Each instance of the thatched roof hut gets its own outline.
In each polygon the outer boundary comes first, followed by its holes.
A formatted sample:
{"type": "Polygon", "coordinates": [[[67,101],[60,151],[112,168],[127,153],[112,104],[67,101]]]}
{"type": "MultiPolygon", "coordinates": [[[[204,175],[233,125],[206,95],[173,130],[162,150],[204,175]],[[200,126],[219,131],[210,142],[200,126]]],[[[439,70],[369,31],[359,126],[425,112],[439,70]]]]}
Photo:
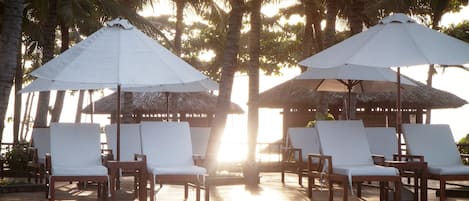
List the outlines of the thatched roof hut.
{"type": "MultiPolygon", "coordinates": [[[[316,107],[319,101],[319,94],[323,93],[327,94],[330,106],[332,107],[341,106],[345,93],[329,92],[318,92],[309,88],[304,84],[309,80],[298,80],[292,79],[268,90],[260,94],[259,99],[260,107],[276,108],[295,107],[316,107]]],[[[401,96],[402,104],[402,108],[406,109],[427,108],[429,107],[433,109],[452,108],[460,107],[468,103],[466,100],[462,99],[455,95],[445,91],[429,87],[419,82],[415,81],[417,86],[402,85],[401,96]]],[[[371,107],[394,108],[396,104],[396,91],[388,91],[386,92],[381,92],[357,94],[357,107],[360,108],[371,107]]]]}
{"type": "MultiPolygon", "coordinates": [[[[300,80],[292,79],[268,90],[260,94],[259,99],[259,107],[282,108],[284,136],[288,127],[304,127],[309,120],[314,120],[317,107],[320,100],[320,94],[326,94],[322,97],[327,97],[329,106],[329,111],[336,119],[344,116],[341,114],[344,98],[347,93],[329,92],[318,92],[308,87],[307,80],[300,80]]],[[[466,100],[462,99],[455,95],[438,89],[432,88],[414,80],[417,86],[402,85],[401,98],[403,111],[402,118],[402,123],[422,123],[426,108],[438,109],[447,108],[456,108],[468,104],[466,100]]],[[[356,113],[356,119],[362,119],[366,126],[388,126],[392,127],[396,125],[396,91],[392,91],[356,94],[356,108],[360,108],[356,113]]]]}
{"type": "MultiPolygon", "coordinates": [[[[121,107],[123,111],[131,112],[132,120],[138,122],[144,120],[153,120],[157,121],[162,120],[166,120],[168,110],[169,112],[169,118],[173,120],[179,120],[188,121],[193,126],[209,126],[216,109],[217,96],[206,92],[174,93],[142,92],[132,92],[130,108],[124,108],[124,93],[121,94],[121,107]]],[[[94,102],[94,114],[111,114],[111,122],[115,120],[117,97],[117,93],[113,93],[94,102]]],[[[230,110],[230,114],[240,114],[244,113],[241,107],[235,103],[231,103],[230,110]]],[[[82,111],[86,113],[91,113],[91,105],[87,105],[82,111]]]]}

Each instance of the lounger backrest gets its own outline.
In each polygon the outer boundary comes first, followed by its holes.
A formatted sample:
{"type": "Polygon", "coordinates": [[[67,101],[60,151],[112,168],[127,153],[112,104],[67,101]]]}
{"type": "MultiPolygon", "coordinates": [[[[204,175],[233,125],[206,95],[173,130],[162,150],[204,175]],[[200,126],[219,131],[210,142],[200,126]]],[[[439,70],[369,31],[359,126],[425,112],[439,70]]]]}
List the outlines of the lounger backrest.
{"type": "Polygon", "coordinates": [[[57,167],[70,167],[74,168],[79,167],[88,167],[102,164],[101,159],[100,134],[99,124],[81,123],[51,123],[50,129],[51,141],[51,146],[52,168],[57,167]]]}
{"type": "Polygon", "coordinates": [[[37,152],[39,160],[44,161],[46,153],[50,153],[50,128],[34,128],[32,132],[33,145],[37,150],[37,152]]]}
{"type": "MultiPolygon", "coordinates": [[[[140,133],[140,124],[120,124],[120,161],[134,161],[134,154],[141,154],[142,152],[141,148],[140,133]]],[[[105,130],[107,143],[109,147],[112,151],[114,158],[116,158],[117,150],[117,124],[106,125],[105,130]]]]}
{"type": "Polygon", "coordinates": [[[332,161],[334,166],[353,165],[373,165],[370,149],[362,121],[358,120],[352,120],[344,121],[337,120],[333,121],[316,121],[316,127],[320,141],[320,145],[322,154],[332,156],[332,161]]]}
{"type": "Polygon", "coordinates": [[[294,127],[292,128],[288,128],[288,139],[290,144],[293,148],[297,148],[302,150],[302,158],[305,162],[308,158],[308,154],[311,153],[319,154],[320,153],[320,149],[319,140],[316,129],[314,128],[298,127],[294,127]]]}
{"type": "Polygon", "coordinates": [[[141,122],[142,151],[147,157],[147,163],[150,164],[159,166],[161,165],[165,166],[178,165],[192,165],[194,164],[192,156],[192,148],[189,124],[186,122],[141,122]]]}
{"type": "Polygon", "coordinates": [[[397,137],[395,128],[377,127],[366,127],[365,130],[370,147],[371,154],[384,155],[385,159],[388,160],[393,160],[393,155],[398,153],[398,148],[397,137]]]}
{"type": "Polygon", "coordinates": [[[407,150],[410,154],[415,155],[422,155],[429,166],[442,165],[453,165],[462,163],[451,131],[449,125],[437,124],[403,124],[403,135],[407,146],[407,150]]]}
{"type": "Polygon", "coordinates": [[[192,147],[193,154],[197,154],[200,155],[205,156],[206,150],[207,150],[208,142],[210,136],[211,128],[209,127],[190,127],[190,128],[192,147]]]}

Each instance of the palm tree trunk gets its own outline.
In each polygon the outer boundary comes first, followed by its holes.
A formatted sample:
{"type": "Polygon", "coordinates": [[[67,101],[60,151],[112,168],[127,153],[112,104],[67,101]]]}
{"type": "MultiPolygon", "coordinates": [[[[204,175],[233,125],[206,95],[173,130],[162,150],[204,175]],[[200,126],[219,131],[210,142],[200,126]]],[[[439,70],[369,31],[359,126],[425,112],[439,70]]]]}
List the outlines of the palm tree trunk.
{"type": "MultiPolygon", "coordinates": [[[[57,0],[50,0],[49,3],[49,7],[47,20],[44,26],[44,35],[43,54],[42,63],[44,64],[53,58],[54,54],[55,30],[57,23],[57,0]]],[[[40,92],[34,125],[34,127],[47,127],[47,119],[49,110],[49,106],[50,92],[40,92]]]]}
{"type": "Polygon", "coordinates": [[[211,132],[209,140],[209,145],[207,149],[207,166],[209,175],[214,176],[216,172],[217,165],[217,161],[216,161],[219,149],[220,141],[223,131],[225,127],[230,104],[234,75],[237,64],[237,57],[239,50],[240,32],[242,24],[242,19],[245,8],[244,0],[229,0],[232,8],[229,15],[229,19],[226,44],[223,59],[221,81],[219,87],[219,95],[217,101],[217,109],[215,117],[213,121],[211,132]]]}
{"type": "Polygon", "coordinates": [[[79,93],[77,106],[76,110],[75,123],[80,123],[81,121],[82,107],[83,109],[84,94],[85,90],[79,90],[79,93]]]}
{"type": "Polygon", "coordinates": [[[251,29],[249,33],[249,41],[248,45],[249,57],[250,58],[248,67],[249,79],[249,84],[248,117],[247,123],[248,127],[248,151],[247,160],[244,169],[244,175],[246,179],[246,184],[253,185],[258,184],[259,170],[256,161],[256,149],[258,133],[259,115],[259,108],[258,104],[259,96],[259,71],[260,43],[261,31],[262,27],[261,20],[261,8],[262,0],[253,0],[251,3],[251,12],[250,21],[251,29]]]}
{"type": "Polygon", "coordinates": [[[338,0],[327,0],[327,9],[326,22],[326,26],[324,32],[325,32],[324,43],[325,48],[332,46],[336,41],[336,32],[335,28],[336,24],[336,18],[338,11],[338,0]]]}
{"type": "Polygon", "coordinates": [[[19,135],[20,125],[21,121],[22,99],[22,94],[18,92],[20,91],[22,87],[23,77],[22,58],[21,43],[19,43],[19,45],[17,53],[17,66],[15,72],[15,78],[14,82],[15,86],[14,112],[13,123],[13,142],[15,145],[18,144],[20,138],[19,135]]]}
{"type": "MultiPolygon", "coordinates": [[[[302,47],[303,45],[303,58],[306,58],[312,55],[313,51],[313,19],[312,0],[305,0],[304,3],[305,14],[306,18],[305,23],[304,33],[302,47]]],[[[300,66],[302,72],[306,71],[306,67],[300,66]]]]}
{"type": "MultiPolygon", "coordinates": [[[[51,115],[51,122],[59,122],[61,114],[63,107],[65,95],[65,91],[57,91],[55,102],[51,115]]],[[[61,52],[62,52],[66,51],[69,47],[70,39],[68,30],[68,26],[66,26],[64,21],[62,18],[60,21],[61,41],[62,41],[61,48],[61,52]]]]}
{"type": "Polygon", "coordinates": [[[186,1],[184,0],[176,0],[176,25],[174,43],[175,47],[176,55],[180,56],[181,54],[181,46],[182,40],[181,40],[183,29],[183,13],[185,6],[186,1]]]}
{"type": "Polygon", "coordinates": [[[0,143],[2,142],[4,125],[9,99],[14,77],[15,70],[17,66],[16,56],[21,39],[22,24],[23,20],[24,0],[6,0],[4,3],[4,9],[2,25],[0,36],[0,143]]]}

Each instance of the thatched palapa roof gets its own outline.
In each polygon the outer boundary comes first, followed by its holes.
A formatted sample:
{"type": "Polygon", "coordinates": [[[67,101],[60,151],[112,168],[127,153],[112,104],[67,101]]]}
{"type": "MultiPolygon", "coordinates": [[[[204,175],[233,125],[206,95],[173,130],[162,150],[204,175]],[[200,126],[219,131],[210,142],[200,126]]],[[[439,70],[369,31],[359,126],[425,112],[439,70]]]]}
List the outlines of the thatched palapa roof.
{"type": "MultiPolygon", "coordinates": [[[[206,114],[215,113],[217,100],[217,96],[206,92],[192,92],[188,93],[169,93],[169,113],[204,113],[206,114]]],[[[167,113],[167,101],[165,93],[151,92],[133,92],[132,104],[130,110],[135,112],[148,113],[167,113]]],[[[116,112],[117,93],[113,93],[94,102],[94,114],[111,114],[116,112]]],[[[230,113],[235,114],[245,113],[240,106],[232,102],[230,110],[230,113]]],[[[83,111],[86,113],[91,113],[91,108],[89,104],[83,111]]],[[[124,108],[124,92],[121,95],[121,107],[124,108]]]]}
{"type": "MultiPolygon", "coordinates": [[[[260,107],[276,108],[291,107],[299,107],[303,106],[307,107],[316,106],[319,101],[319,94],[324,93],[329,96],[329,106],[338,106],[342,105],[342,101],[345,93],[329,92],[318,92],[306,86],[303,80],[292,79],[268,90],[260,94],[259,99],[260,107]]],[[[402,108],[412,109],[429,107],[433,109],[452,108],[460,107],[468,103],[466,100],[462,99],[455,95],[441,90],[429,87],[417,81],[413,80],[417,86],[402,85],[401,96],[402,108]]],[[[357,95],[357,107],[368,107],[395,108],[396,102],[396,91],[385,91],[387,92],[362,93],[357,95]]]]}

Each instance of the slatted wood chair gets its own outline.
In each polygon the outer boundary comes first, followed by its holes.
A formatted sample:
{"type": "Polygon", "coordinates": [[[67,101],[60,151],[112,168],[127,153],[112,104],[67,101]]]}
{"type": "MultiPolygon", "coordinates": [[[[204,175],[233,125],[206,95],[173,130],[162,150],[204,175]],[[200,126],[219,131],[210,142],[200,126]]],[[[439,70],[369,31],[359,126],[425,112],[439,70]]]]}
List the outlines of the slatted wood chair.
{"type": "Polygon", "coordinates": [[[29,147],[30,155],[31,160],[29,161],[27,165],[31,174],[28,177],[28,181],[30,181],[30,177],[33,176],[35,177],[35,181],[37,184],[38,180],[41,184],[45,176],[45,162],[46,154],[50,152],[50,128],[34,128],[32,132],[32,136],[33,146],[29,147]]]}

